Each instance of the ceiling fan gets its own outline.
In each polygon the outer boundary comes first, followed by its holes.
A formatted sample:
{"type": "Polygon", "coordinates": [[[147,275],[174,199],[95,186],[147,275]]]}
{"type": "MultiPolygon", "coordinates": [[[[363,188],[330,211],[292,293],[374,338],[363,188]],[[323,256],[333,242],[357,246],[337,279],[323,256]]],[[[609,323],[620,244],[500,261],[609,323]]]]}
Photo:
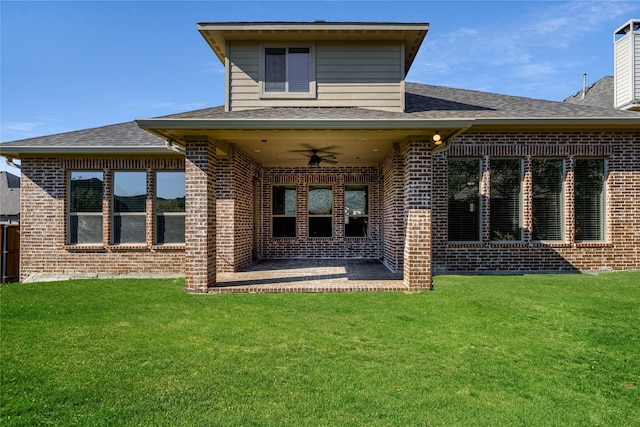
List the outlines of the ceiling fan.
{"type": "MultiPolygon", "coordinates": [[[[309,149],[305,150],[295,150],[295,152],[299,152],[306,153],[311,152],[311,154],[303,154],[309,158],[308,165],[310,167],[319,167],[322,162],[330,164],[337,164],[336,157],[333,153],[330,152],[309,147],[309,149]],[[319,153],[325,153],[324,155],[320,155],[319,153]]],[[[330,146],[326,148],[331,148],[330,146]]]]}

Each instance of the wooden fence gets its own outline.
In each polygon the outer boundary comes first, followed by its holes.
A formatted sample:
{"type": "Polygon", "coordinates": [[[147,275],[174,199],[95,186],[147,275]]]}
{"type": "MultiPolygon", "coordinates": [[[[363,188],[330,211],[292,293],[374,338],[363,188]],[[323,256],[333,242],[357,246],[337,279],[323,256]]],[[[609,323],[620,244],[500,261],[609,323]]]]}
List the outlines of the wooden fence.
{"type": "Polygon", "coordinates": [[[0,223],[0,243],[1,247],[0,266],[0,275],[1,283],[15,282],[19,280],[20,240],[20,229],[19,224],[0,223]]]}

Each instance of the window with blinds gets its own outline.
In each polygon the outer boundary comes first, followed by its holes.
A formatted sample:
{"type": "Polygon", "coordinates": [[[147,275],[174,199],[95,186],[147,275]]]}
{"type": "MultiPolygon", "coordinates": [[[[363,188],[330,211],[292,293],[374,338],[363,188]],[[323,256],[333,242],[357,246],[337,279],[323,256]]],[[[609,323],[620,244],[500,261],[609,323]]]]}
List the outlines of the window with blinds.
{"type": "Polygon", "coordinates": [[[564,176],[563,159],[536,158],[532,160],[532,212],[533,216],[532,231],[532,238],[535,240],[563,240],[563,235],[562,225],[563,223],[563,182],[564,176]]]}
{"type": "Polygon", "coordinates": [[[309,93],[311,77],[310,75],[311,65],[310,47],[291,47],[287,48],[273,47],[264,49],[264,92],[287,93],[309,93]]]}
{"type": "Polygon", "coordinates": [[[576,159],[574,169],[575,215],[575,241],[601,241],[605,239],[605,203],[604,194],[605,172],[605,164],[604,159],[576,159]]]}
{"type": "Polygon", "coordinates": [[[146,242],[146,220],[147,176],[146,172],[130,171],[115,171],[113,175],[113,231],[112,238],[113,244],[142,244],[146,242]]]}
{"type": "Polygon", "coordinates": [[[69,184],[67,242],[72,245],[79,244],[101,244],[103,241],[103,218],[102,214],[103,208],[103,172],[95,171],[71,171],[69,174],[69,184]]]}
{"type": "Polygon", "coordinates": [[[522,230],[521,226],[522,194],[521,190],[522,174],[522,162],[518,159],[491,159],[490,168],[490,232],[491,240],[498,241],[517,241],[522,239],[522,230]]]}
{"type": "Polygon", "coordinates": [[[480,241],[480,216],[481,212],[480,205],[481,201],[480,196],[481,164],[480,159],[463,159],[449,158],[448,163],[448,240],[452,242],[471,241],[480,241]]]}

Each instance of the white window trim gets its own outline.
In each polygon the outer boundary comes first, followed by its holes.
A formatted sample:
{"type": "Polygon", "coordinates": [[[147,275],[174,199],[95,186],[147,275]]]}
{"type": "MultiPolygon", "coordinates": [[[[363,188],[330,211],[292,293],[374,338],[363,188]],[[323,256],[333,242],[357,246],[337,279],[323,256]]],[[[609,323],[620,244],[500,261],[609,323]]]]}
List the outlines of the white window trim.
{"type": "Polygon", "coordinates": [[[315,44],[259,44],[260,51],[259,60],[259,97],[262,99],[315,99],[317,95],[316,74],[316,67],[315,44]],[[309,70],[309,92],[267,92],[265,89],[265,48],[309,48],[309,55],[310,59],[309,70]]]}

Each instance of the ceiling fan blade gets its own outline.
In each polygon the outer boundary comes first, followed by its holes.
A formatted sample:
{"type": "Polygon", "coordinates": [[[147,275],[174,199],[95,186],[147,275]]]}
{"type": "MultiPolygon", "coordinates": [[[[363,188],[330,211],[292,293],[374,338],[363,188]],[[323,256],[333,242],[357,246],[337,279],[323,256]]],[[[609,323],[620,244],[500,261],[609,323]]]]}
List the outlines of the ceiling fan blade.
{"type": "Polygon", "coordinates": [[[337,164],[338,162],[334,160],[332,160],[325,158],[321,158],[320,161],[323,162],[331,164],[337,164]]]}
{"type": "Polygon", "coordinates": [[[304,147],[306,147],[306,149],[293,150],[289,150],[289,152],[296,153],[306,153],[310,152],[330,154],[332,155],[339,154],[334,152],[328,151],[340,147],[335,145],[322,148],[315,148],[308,144],[300,144],[304,147]]]}

